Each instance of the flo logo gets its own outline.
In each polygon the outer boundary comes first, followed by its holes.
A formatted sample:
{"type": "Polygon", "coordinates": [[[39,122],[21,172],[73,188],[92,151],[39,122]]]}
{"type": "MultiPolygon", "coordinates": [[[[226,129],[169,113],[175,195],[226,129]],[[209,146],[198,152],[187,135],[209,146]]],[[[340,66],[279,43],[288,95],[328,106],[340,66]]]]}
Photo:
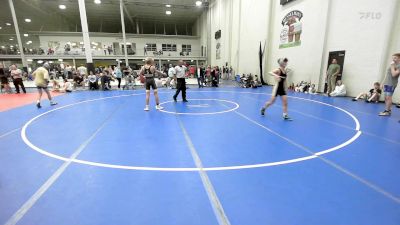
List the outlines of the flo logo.
{"type": "Polygon", "coordinates": [[[280,44],[279,48],[288,48],[292,47],[299,46],[301,45],[301,41],[302,25],[301,19],[303,18],[303,14],[300,10],[295,10],[290,12],[283,18],[281,23],[283,27],[281,31],[280,38],[280,44]]]}

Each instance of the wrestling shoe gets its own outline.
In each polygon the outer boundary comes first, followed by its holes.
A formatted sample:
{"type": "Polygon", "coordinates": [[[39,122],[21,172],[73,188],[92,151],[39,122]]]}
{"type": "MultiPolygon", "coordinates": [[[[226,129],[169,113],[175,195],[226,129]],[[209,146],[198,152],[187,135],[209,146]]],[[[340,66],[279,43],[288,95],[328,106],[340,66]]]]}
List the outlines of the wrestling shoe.
{"type": "Polygon", "coordinates": [[[159,105],[157,105],[155,106],[156,110],[161,110],[165,108],[159,105]]]}
{"type": "Polygon", "coordinates": [[[288,115],[284,115],[283,118],[285,121],[292,121],[292,120],[288,115]]]}
{"type": "Polygon", "coordinates": [[[379,112],[379,116],[390,116],[391,115],[391,111],[386,110],[380,113],[379,112]]]}
{"type": "Polygon", "coordinates": [[[38,109],[41,108],[41,105],[39,101],[36,105],[36,106],[38,109]]]}
{"type": "Polygon", "coordinates": [[[144,111],[149,111],[150,110],[148,105],[146,105],[144,109],[144,111]]]}
{"type": "Polygon", "coordinates": [[[50,105],[53,106],[59,104],[56,102],[50,102],[50,105]]]}
{"type": "Polygon", "coordinates": [[[265,114],[266,109],[264,108],[265,107],[261,108],[261,115],[264,116],[265,114]]]}

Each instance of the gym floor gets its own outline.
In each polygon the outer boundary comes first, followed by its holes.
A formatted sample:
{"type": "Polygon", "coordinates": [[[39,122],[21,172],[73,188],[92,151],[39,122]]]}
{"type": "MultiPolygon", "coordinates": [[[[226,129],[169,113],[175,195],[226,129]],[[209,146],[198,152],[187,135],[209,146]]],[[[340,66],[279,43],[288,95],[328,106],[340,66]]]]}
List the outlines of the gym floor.
{"type": "Polygon", "coordinates": [[[40,110],[32,103],[4,109],[0,114],[0,224],[43,225],[98,225],[123,224],[146,225],[215,225],[219,224],[248,225],[272,224],[277,225],[400,225],[400,112],[395,108],[392,117],[381,118],[376,115],[384,108],[383,104],[367,104],[363,102],[351,102],[349,98],[329,98],[324,96],[291,93],[289,99],[289,113],[294,121],[283,121],[280,99],[268,110],[265,117],[260,116],[260,107],[270,96],[271,88],[245,89],[227,87],[216,89],[188,89],[189,103],[171,102],[173,90],[160,89],[160,97],[165,109],[161,112],[154,109],[154,95],[150,112],[144,112],[144,90],[99,92],[82,91],[55,97],[59,104],[52,108],[45,99],[40,110]]]}

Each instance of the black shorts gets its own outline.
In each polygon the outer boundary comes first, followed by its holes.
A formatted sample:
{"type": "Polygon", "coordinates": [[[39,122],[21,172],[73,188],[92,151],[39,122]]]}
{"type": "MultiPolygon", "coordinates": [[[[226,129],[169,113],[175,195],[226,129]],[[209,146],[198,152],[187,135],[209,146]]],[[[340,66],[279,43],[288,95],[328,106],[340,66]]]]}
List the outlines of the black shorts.
{"type": "Polygon", "coordinates": [[[287,94],[283,84],[278,84],[277,90],[275,96],[286,96],[287,94]]]}
{"type": "Polygon", "coordinates": [[[145,82],[145,86],[146,90],[150,90],[152,88],[153,90],[157,90],[157,88],[154,78],[146,78],[145,82]]]}
{"type": "Polygon", "coordinates": [[[39,91],[41,89],[46,90],[49,88],[47,86],[43,87],[45,86],[38,86],[36,87],[39,91]]]}

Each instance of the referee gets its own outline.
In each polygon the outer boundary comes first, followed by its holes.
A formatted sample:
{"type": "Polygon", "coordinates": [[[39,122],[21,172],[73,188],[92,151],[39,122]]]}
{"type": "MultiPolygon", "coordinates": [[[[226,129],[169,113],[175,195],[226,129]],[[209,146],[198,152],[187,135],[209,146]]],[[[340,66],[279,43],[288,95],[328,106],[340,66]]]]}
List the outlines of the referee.
{"type": "Polygon", "coordinates": [[[175,75],[177,82],[177,89],[175,94],[173,97],[173,98],[176,103],[177,99],[178,94],[179,96],[180,91],[182,91],[182,96],[183,102],[188,102],[186,98],[186,86],[185,75],[187,70],[186,66],[183,65],[183,60],[179,60],[178,62],[178,66],[175,67],[175,75]]]}

